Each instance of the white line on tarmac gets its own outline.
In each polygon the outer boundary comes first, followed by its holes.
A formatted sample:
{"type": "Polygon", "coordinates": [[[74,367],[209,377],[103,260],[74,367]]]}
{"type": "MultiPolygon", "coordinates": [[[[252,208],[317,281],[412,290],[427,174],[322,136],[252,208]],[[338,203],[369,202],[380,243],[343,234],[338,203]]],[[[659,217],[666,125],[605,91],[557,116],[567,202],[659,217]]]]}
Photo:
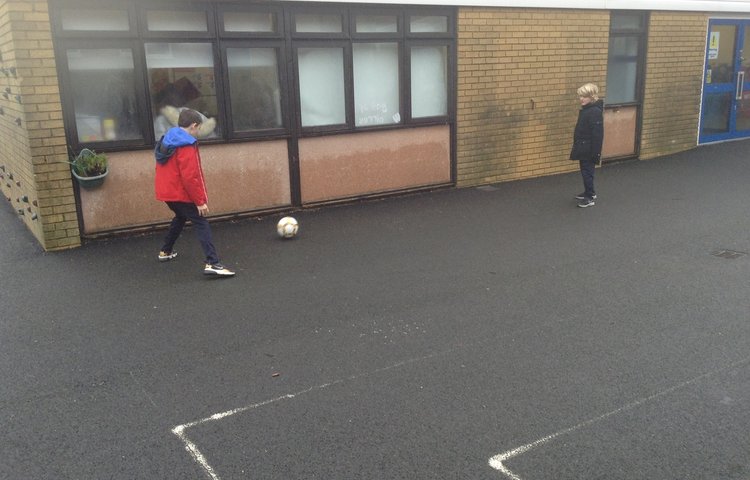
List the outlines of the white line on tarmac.
{"type": "Polygon", "coordinates": [[[619,408],[580,423],[576,425],[559,431],[530,443],[502,453],[494,456],[489,459],[489,465],[502,473],[511,480],[523,480],[523,478],[510,470],[504,463],[513,458],[523,454],[539,446],[547,443],[561,436],[578,430],[610,417],[639,406],[646,403],[693,384],[699,381],[725,371],[731,370],[750,362],[750,357],[744,359],[713,371],[705,373],[683,382],[649,396],[631,402],[619,408]]]}
{"type": "Polygon", "coordinates": [[[468,345],[458,345],[450,349],[421,357],[406,360],[388,366],[319,385],[291,394],[284,395],[254,404],[215,414],[205,418],[174,427],[171,432],[180,439],[191,456],[211,480],[221,480],[195,443],[187,437],[185,431],[190,428],[210,422],[220,420],[241,413],[284,400],[291,399],[306,393],[325,389],[331,386],[354,380],[404,366],[444,355],[465,347],[468,345]]]}

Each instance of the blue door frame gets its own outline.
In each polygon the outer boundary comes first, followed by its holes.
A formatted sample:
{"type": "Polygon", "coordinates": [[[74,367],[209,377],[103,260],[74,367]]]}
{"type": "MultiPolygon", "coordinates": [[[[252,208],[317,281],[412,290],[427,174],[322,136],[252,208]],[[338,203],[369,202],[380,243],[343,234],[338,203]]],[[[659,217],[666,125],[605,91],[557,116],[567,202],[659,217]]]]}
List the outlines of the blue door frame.
{"type": "Polygon", "coordinates": [[[723,19],[709,21],[703,89],[703,101],[700,120],[699,143],[706,143],[741,138],[750,137],[750,20],[734,20],[723,19]]]}

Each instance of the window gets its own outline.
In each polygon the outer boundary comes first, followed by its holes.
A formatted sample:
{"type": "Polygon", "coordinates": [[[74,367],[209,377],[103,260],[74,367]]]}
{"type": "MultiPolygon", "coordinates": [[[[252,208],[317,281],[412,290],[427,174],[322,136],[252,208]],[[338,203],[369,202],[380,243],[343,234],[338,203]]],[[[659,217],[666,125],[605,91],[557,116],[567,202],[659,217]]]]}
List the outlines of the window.
{"type": "Polygon", "coordinates": [[[368,129],[397,128],[414,124],[444,123],[451,120],[451,68],[455,47],[455,9],[341,4],[336,7],[296,3],[201,1],[177,9],[174,2],[119,0],[60,0],[51,3],[56,53],[60,60],[65,123],[72,147],[78,149],[95,142],[97,148],[150,145],[175,123],[181,108],[195,109],[217,125],[207,139],[217,141],[241,138],[281,138],[368,129]]]}
{"type": "Polygon", "coordinates": [[[72,31],[95,31],[126,32],[130,31],[130,22],[127,10],[113,10],[115,9],[96,10],[77,8],[67,8],[62,10],[60,16],[62,25],[62,29],[72,31]]]}
{"type": "Polygon", "coordinates": [[[277,21],[276,14],[272,12],[240,12],[230,11],[223,14],[223,24],[225,32],[271,33],[277,33],[277,21]]]}
{"type": "MultiPolygon", "coordinates": [[[[157,139],[175,124],[173,107],[179,111],[182,108],[191,108],[210,118],[218,118],[216,82],[214,76],[214,63],[211,43],[145,43],[148,80],[154,119],[154,134],[157,139]]],[[[218,125],[210,137],[216,137],[221,133],[218,125]]]]}
{"type": "Polygon", "coordinates": [[[398,33],[398,17],[395,15],[356,15],[355,28],[356,33],[398,33]]]}
{"type": "Polygon", "coordinates": [[[248,131],[282,127],[281,96],[281,89],[279,76],[277,48],[227,48],[227,64],[229,79],[229,97],[231,101],[232,120],[235,131],[248,131]]]}
{"type": "Polygon", "coordinates": [[[298,56],[301,114],[301,123],[303,127],[346,124],[344,64],[344,48],[301,48],[297,52],[298,56]]]}
{"type": "Polygon", "coordinates": [[[339,33],[343,32],[342,25],[342,18],[340,14],[316,14],[300,13],[295,16],[295,31],[298,33],[339,33]]]}
{"type": "Polygon", "coordinates": [[[618,104],[633,103],[637,101],[639,96],[640,74],[642,67],[642,57],[645,46],[645,15],[641,13],[630,13],[612,12],[611,19],[607,74],[607,91],[606,100],[607,104],[618,104]]]}
{"type": "Polygon", "coordinates": [[[444,116],[448,114],[448,83],[447,46],[416,46],[411,48],[411,105],[412,117],[416,118],[425,117],[444,116]]]}
{"type": "Polygon", "coordinates": [[[410,33],[448,33],[448,16],[428,16],[412,15],[410,18],[410,33]]]}
{"type": "Polygon", "coordinates": [[[146,23],[148,31],[157,32],[174,31],[197,32],[208,32],[208,26],[205,12],[199,11],[171,11],[154,10],[146,12],[146,23]]]}
{"type": "Polygon", "coordinates": [[[399,56],[398,43],[358,43],[353,45],[354,100],[355,112],[355,126],[364,126],[396,124],[401,122],[399,91],[399,56]]]}
{"type": "Polygon", "coordinates": [[[66,56],[70,78],[70,95],[72,100],[77,138],[80,143],[87,143],[107,141],[142,139],[137,110],[133,52],[129,49],[108,48],[98,49],[81,49],[67,49],[66,56]]]}

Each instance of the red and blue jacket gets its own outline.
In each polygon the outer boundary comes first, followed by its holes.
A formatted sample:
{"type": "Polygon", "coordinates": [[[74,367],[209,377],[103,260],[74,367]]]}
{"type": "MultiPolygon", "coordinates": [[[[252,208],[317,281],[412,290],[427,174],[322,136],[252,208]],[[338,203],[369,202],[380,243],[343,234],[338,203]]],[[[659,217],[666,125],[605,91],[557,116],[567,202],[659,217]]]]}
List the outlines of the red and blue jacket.
{"type": "Polygon", "coordinates": [[[155,191],[157,200],[193,203],[197,206],[205,205],[207,201],[207,194],[197,140],[180,127],[173,127],[157,143],[154,151],[156,160],[155,191]]]}

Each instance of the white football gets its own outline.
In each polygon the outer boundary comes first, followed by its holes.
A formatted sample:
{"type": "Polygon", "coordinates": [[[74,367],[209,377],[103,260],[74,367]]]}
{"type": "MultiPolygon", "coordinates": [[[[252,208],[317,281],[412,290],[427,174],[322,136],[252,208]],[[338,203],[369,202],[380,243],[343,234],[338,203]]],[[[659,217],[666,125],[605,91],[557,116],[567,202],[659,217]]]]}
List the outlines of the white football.
{"type": "Polygon", "coordinates": [[[277,232],[280,237],[285,238],[292,238],[297,234],[299,227],[298,223],[295,218],[291,217],[283,217],[277,224],[277,232]]]}

